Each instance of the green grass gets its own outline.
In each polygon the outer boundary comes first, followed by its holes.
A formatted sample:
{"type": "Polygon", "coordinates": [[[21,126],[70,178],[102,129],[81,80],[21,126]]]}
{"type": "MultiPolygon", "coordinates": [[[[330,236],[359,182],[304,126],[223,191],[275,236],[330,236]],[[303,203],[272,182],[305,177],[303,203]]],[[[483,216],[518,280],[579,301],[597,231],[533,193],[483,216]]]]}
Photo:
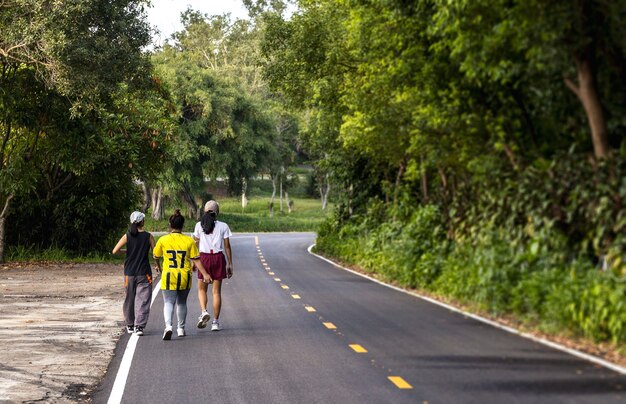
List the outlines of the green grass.
{"type": "MultiPolygon", "coordinates": [[[[322,211],[320,201],[312,199],[292,198],[293,204],[292,212],[288,213],[287,205],[283,200],[283,212],[279,211],[279,201],[275,198],[274,205],[274,216],[270,218],[269,209],[270,197],[254,197],[249,200],[247,207],[242,210],[240,198],[226,198],[219,200],[220,206],[219,220],[227,223],[233,232],[278,232],[301,231],[316,231],[318,226],[332,210],[332,206],[327,207],[326,211],[322,211]]],[[[146,231],[168,231],[168,220],[157,221],[146,217],[146,231]]],[[[193,231],[196,221],[192,219],[186,219],[184,231],[189,232],[193,231]]]]}
{"type": "MultiPolygon", "coordinates": [[[[266,180],[254,180],[251,185],[249,202],[246,208],[242,210],[240,197],[224,198],[217,199],[220,204],[219,220],[227,223],[233,232],[241,233],[250,232],[268,232],[317,231],[319,226],[332,211],[332,204],[328,206],[326,210],[322,211],[320,201],[302,196],[302,189],[298,192],[294,189],[290,194],[293,205],[292,213],[288,213],[287,205],[283,199],[283,209],[281,213],[278,198],[274,199],[274,216],[270,218],[269,209],[269,204],[271,192],[271,181],[266,180]]],[[[56,247],[43,249],[35,247],[13,246],[8,246],[4,257],[7,262],[28,261],[78,262],[95,263],[122,263],[124,259],[124,254],[114,256],[105,251],[94,252],[86,254],[79,254],[56,247]]],[[[145,230],[153,232],[168,231],[168,218],[173,212],[175,208],[180,208],[182,212],[186,212],[186,206],[181,203],[177,205],[167,206],[166,220],[152,220],[148,214],[145,220],[145,230]]],[[[192,232],[197,220],[186,218],[183,231],[192,232]]],[[[111,250],[119,238],[127,230],[123,227],[110,243],[111,250]]],[[[299,186],[305,186],[303,181],[299,186]]]]}

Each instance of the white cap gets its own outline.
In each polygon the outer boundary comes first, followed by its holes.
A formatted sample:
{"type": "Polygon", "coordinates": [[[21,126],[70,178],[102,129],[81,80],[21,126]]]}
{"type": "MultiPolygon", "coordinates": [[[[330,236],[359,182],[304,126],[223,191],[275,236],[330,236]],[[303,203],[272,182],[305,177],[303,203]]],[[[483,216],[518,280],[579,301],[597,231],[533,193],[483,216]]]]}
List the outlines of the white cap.
{"type": "Polygon", "coordinates": [[[212,200],[209,200],[204,206],[204,212],[214,211],[217,215],[219,212],[219,205],[216,201],[212,200]]]}
{"type": "Polygon", "coordinates": [[[139,223],[144,220],[145,216],[145,214],[141,212],[137,211],[134,211],[130,216],[130,220],[131,224],[134,223],[139,223]]]}

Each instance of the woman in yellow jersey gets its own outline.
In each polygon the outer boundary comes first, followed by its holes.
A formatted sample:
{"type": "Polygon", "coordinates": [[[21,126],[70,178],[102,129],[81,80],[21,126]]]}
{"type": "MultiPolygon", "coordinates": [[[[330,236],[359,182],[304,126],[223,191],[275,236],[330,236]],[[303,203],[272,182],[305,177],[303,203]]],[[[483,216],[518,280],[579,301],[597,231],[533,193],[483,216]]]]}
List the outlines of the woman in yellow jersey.
{"type": "Polygon", "coordinates": [[[176,305],[176,311],[178,323],[177,334],[180,338],[185,336],[185,322],[187,314],[187,298],[192,285],[192,261],[203,275],[205,282],[211,283],[212,279],[201,263],[198,249],[194,240],[190,237],[182,234],[185,219],[178,210],[169,218],[171,233],[160,238],[157,242],[153,252],[157,267],[157,271],[161,271],[161,289],[164,301],[164,312],[165,328],[162,340],[170,340],[172,335],[172,327],[174,306],[176,305]],[[160,261],[162,257],[164,261],[162,269],[160,261]]]}

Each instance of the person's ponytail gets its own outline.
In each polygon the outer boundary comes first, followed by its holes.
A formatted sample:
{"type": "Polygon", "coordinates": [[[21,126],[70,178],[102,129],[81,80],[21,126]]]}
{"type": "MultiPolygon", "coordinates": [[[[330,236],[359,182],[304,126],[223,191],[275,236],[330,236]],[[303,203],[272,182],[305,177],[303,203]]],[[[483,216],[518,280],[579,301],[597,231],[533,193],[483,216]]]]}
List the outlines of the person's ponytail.
{"type": "Polygon", "coordinates": [[[184,223],[185,219],[181,214],[179,209],[176,209],[175,212],[169,219],[170,228],[173,230],[182,230],[184,226],[184,223]]]}
{"type": "Polygon", "coordinates": [[[136,237],[139,232],[139,229],[144,227],[144,220],[139,221],[141,222],[134,222],[130,224],[129,228],[129,232],[132,237],[136,237]]]}
{"type": "Polygon", "coordinates": [[[212,211],[205,212],[201,219],[201,226],[205,234],[212,234],[213,231],[215,227],[216,215],[216,213],[212,211]]]}
{"type": "Polygon", "coordinates": [[[138,229],[139,225],[138,223],[133,223],[130,225],[130,229],[129,232],[132,237],[136,237],[138,233],[138,229]]]}

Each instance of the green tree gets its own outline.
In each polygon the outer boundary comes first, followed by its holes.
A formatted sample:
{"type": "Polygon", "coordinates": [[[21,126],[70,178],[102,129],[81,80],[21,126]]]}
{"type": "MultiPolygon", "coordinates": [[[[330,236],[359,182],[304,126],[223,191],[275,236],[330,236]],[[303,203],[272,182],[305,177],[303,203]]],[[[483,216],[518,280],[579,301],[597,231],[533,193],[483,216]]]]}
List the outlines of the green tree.
{"type": "Polygon", "coordinates": [[[0,262],[4,259],[4,236],[5,222],[13,199],[29,193],[40,176],[34,163],[45,144],[55,136],[64,136],[59,128],[65,124],[55,121],[62,112],[58,110],[60,104],[73,117],[89,114],[96,110],[98,115],[111,104],[110,94],[116,91],[121,82],[138,83],[147,76],[141,74],[147,66],[142,48],[150,42],[149,28],[144,18],[144,1],[79,1],[67,4],[29,0],[7,0],[0,5],[0,125],[2,140],[0,152],[0,248],[0,262]],[[54,92],[70,101],[48,106],[45,101],[59,101],[54,92]]]}
{"type": "MultiPolygon", "coordinates": [[[[436,12],[433,18],[433,32],[438,35],[440,44],[460,66],[461,72],[476,83],[494,82],[502,88],[511,88],[511,92],[536,92],[549,99],[555,95],[563,99],[560,86],[567,86],[583,108],[591,134],[594,153],[597,158],[607,157],[610,151],[612,134],[609,128],[623,128],[620,115],[624,108],[626,46],[623,42],[623,28],[626,23],[626,5],[622,2],[605,2],[590,0],[558,1],[548,3],[539,1],[491,2],[481,1],[435,2],[436,12]]],[[[547,105],[546,99],[537,101],[547,105]]]]}
{"type": "Polygon", "coordinates": [[[242,194],[244,200],[249,179],[269,167],[269,159],[276,155],[275,148],[276,129],[272,115],[268,93],[257,62],[259,35],[257,28],[248,22],[239,20],[232,22],[227,16],[207,16],[192,10],[187,10],[182,16],[184,30],[175,34],[172,43],[165,46],[154,58],[159,74],[171,89],[180,116],[175,144],[175,162],[164,175],[164,181],[170,190],[177,192],[182,189],[191,211],[197,212],[194,194],[202,186],[205,177],[215,178],[225,176],[228,180],[229,191],[234,194],[242,194]]]}

